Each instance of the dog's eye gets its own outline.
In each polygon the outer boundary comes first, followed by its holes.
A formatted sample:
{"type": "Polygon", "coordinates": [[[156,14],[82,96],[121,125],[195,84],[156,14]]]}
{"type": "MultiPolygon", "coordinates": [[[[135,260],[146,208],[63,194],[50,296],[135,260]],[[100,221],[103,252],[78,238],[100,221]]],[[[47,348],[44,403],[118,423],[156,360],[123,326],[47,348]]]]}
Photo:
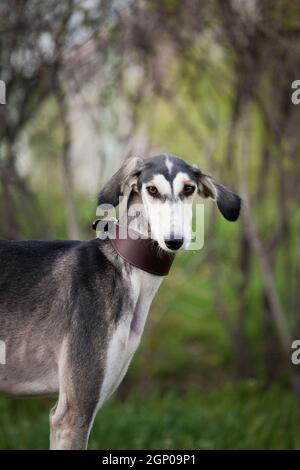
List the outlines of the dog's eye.
{"type": "Polygon", "coordinates": [[[186,196],[193,194],[195,190],[195,186],[193,185],[185,184],[183,188],[183,191],[184,195],[188,195],[186,196]]]}
{"type": "Polygon", "coordinates": [[[149,186],[146,188],[148,192],[151,196],[156,196],[158,193],[158,191],[156,187],[154,186],[149,186]]]}

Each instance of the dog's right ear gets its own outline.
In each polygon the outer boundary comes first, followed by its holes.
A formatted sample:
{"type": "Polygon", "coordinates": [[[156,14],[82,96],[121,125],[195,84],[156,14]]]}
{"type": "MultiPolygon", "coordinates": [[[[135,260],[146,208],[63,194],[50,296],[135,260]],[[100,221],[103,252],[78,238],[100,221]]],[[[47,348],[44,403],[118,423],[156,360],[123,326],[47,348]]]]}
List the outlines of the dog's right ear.
{"type": "Polygon", "coordinates": [[[98,206],[103,204],[107,204],[111,205],[115,207],[119,204],[119,200],[126,192],[127,189],[130,194],[137,182],[137,179],[141,172],[143,167],[144,161],[141,157],[132,157],[125,160],[125,161],[121,167],[111,178],[100,192],[98,195],[98,206]]]}

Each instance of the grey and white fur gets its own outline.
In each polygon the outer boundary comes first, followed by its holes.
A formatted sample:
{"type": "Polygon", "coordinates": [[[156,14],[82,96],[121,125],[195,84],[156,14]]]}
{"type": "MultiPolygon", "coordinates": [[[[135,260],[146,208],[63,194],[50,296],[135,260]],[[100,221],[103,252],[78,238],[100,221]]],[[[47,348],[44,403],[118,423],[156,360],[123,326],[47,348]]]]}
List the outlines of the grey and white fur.
{"type": "MultiPolygon", "coordinates": [[[[87,241],[0,241],[0,339],[6,345],[6,364],[0,364],[0,391],[7,394],[20,395],[58,395],[58,401],[50,413],[50,449],[86,449],[89,434],[97,411],[101,406],[118,387],[140,342],[150,306],[163,278],[148,273],[132,266],[115,252],[110,242],[95,238],[87,241]]],[[[147,234],[149,229],[162,250],[175,251],[186,248],[190,240],[192,209],[192,202],[197,192],[202,196],[214,199],[225,218],[229,220],[237,220],[240,210],[240,197],[181,159],[170,155],[162,155],[151,158],[129,158],[99,193],[98,204],[118,204],[120,196],[127,191],[129,195],[128,212],[134,202],[142,203],[142,222],[135,228],[147,234]],[[190,205],[190,211],[185,212],[186,220],[179,220],[182,212],[177,209],[183,204],[190,205]],[[168,226],[164,223],[157,223],[159,216],[170,221],[168,226]]]]}

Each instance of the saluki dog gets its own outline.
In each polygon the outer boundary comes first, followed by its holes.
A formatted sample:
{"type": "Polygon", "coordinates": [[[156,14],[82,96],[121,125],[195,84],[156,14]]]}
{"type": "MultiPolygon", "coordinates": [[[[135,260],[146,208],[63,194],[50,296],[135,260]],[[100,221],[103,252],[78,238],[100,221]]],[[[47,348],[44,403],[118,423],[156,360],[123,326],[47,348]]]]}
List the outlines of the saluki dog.
{"type": "Polygon", "coordinates": [[[3,393],[17,395],[57,395],[58,399],[50,414],[50,449],[86,449],[91,426],[98,409],[118,387],[140,342],[150,305],[176,252],[186,249],[191,241],[192,225],[192,204],[196,194],[212,198],[225,218],[234,221],[239,217],[241,202],[240,197],[204,173],[196,166],[190,165],[180,158],[165,154],[148,158],[133,157],[126,160],[118,171],[103,188],[98,197],[98,205],[116,207],[122,197],[127,197],[126,209],[116,225],[120,228],[133,205],[140,204],[139,217],[131,217],[130,230],[138,236],[125,243],[119,232],[116,236],[118,243],[113,244],[109,229],[108,237],[100,236],[87,241],[0,241],[0,341],[5,347],[5,360],[0,361],[0,389],[3,393]]]}

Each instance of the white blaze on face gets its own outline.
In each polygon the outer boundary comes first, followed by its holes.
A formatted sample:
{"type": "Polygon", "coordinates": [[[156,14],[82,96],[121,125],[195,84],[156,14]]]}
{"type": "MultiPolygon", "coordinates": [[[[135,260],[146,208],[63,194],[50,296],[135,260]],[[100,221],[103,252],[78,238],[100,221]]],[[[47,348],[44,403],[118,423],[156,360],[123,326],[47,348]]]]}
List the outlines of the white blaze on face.
{"type": "Polygon", "coordinates": [[[185,172],[178,172],[174,179],[170,181],[162,174],[154,175],[152,179],[143,185],[141,193],[146,214],[151,231],[151,237],[156,240],[164,250],[168,250],[164,241],[172,238],[183,239],[182,249],[186,249],[191,240],[192,222],[192,203],[195,193],[189,197],[181,197],[183,188],[185,184],[195,184],[185,172]],[[146,188],[149,186],[155,186],[159,192],[159,197],[151,197],[146,188]]]}
{"type": "Polygon", "coordinates": [[[173,167],[173,163],[169,157],[167,157],[165,163],[169,173],[171,175],[173,167]]]}
{"type": "Polygon", "coordinates": [[[181,194],[185,184],[195,185],[195,183],[190,180],[189,175],[180,171],[176,176],[173,181],[173,190],[175,201],[172,203],[173,207],[173,213],[174,221],[173,232],[175,238],[180,238],[180,234],[184,240],[183,249],[187,248],[191,240],[192,228],[192,204],[196,191],[192,195],[188,197],[180,198],[179,195],[181,194]]]}

